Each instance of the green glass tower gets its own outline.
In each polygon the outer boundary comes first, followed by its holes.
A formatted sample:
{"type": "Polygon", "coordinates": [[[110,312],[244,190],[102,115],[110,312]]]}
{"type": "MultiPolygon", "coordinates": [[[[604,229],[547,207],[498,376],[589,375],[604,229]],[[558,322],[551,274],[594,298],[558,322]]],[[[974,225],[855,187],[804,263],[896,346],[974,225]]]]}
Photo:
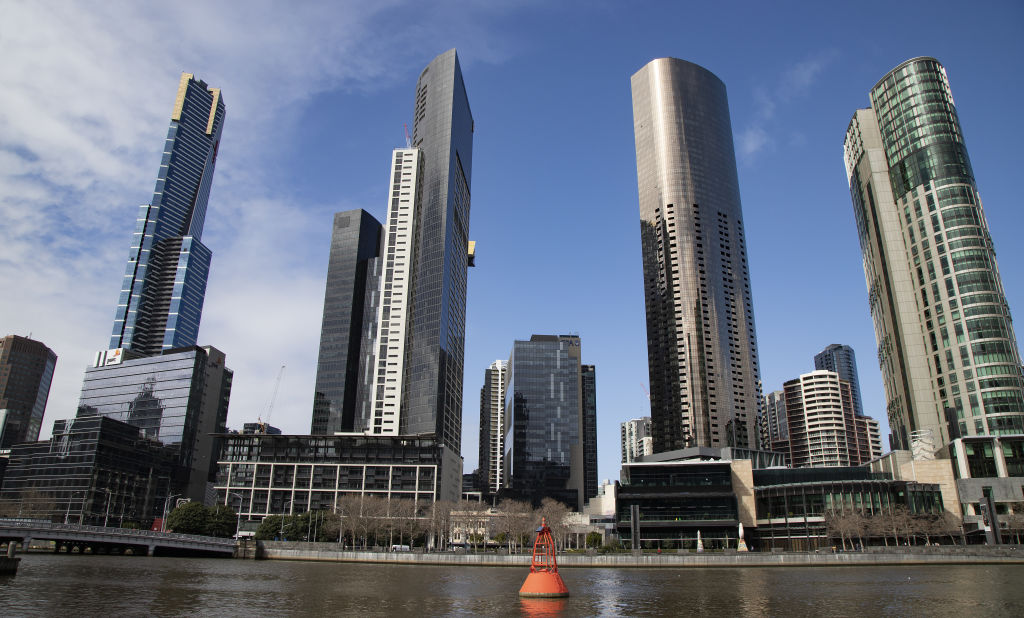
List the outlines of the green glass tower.
{"type": "Polygon", "coordinates": [[[856,111],[847,131],[844,154],[861,247],[894,448],[911,449],[916,442],[937,448],[960,436],[1024,433],[1024,388],[1020,357],[996,261],[996,257],[944,67],[935,58],[921,57],[906,61],[885,75],[871,90],[871,108],[856,111]]]}

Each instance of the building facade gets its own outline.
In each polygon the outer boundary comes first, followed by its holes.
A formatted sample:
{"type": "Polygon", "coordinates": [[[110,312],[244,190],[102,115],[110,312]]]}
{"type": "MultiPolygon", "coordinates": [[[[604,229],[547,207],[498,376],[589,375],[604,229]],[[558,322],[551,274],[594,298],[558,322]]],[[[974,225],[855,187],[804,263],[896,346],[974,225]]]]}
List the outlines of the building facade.
{"type": "Polygon", "coordinates": [[[859,417],[864,416],[857,369],[855,353],[851,346],[838,344],[831,344],[822,351],[814,356],[814,364],[815,370],[826,370],[836,372],[841,380],[847,381],[850,385],[854,411],[855,415],[859,417]]]}
{"type": "Polygon", "coordinates": [[[789,433],[788,420],[786,415],[785,392],[780,390],[769,393],[764,396],[758,420],[758,427],[760,442],[760,448],[764,450],[783,451],[788,453],[789,447],[789,433]]]}
{"type": "Polygon", "coordinates": [[[368,303],[367,295],[376,293],[375,288],[367,284],[373,277],[373,263],[379,255],[382,225],[371,215],[362,209],[335,213],[328,268],[311,427],[311,434],[331,434],[341,431],[355,431],[357,419],[365,413],[358,404],[361,362],[365,369],[364,356],[368,351],[364,345],[364,307],[368,303]]]}
{"type": "Polygon", "coordinates": [[[598,490],[597,424],[596,369],[594,365],[581,365],[581,403],[583,420],[584,460],[583,464],[584,472],[584,496],[587,501],[597,496],[598,490]]]}
{"type": "Polygon", "coordinates": [[[509,361],[505,407],[508,431],[505,440],[504,484],[508,495],[539,504],[544,497],[554,498],[574,510],[581,510],[585,503],[585,438],[581,370],[581,344],[578,336],[533,335],[529,341],[515,341],[509,361]]]}
{"type": "Polygon", "coordinates": [[[1024,385],[1019,354],[987,224],[944,67],[932,57],[907,60],[885,75],[871,90],[871,108],[856,111],[847,130],[844,152],[885,390],[893,448],[910,450],[912,432],[930,432],[937,448],[959,437],[1024,433],[1024,385]]]}
{"type": "Polygon", "coordinates": [[[639,460],[642,456],[653,454],[653,443],[651,433],[651,417],[643,417],[620,423],[620,436],[621,464],[629,463],[639,460]]]}
{"type": "Polygon", "coordinates": [[[652,424],[655,452],[694,446],[757,446],[755,419],[761,402],[759,368],[747,257],[731,127],[725,86],[717,77],[702,67],[674,58],[655,59],[631,77],[641,226],[652,424]]]}
{"type": "Polygon", "coordinates": [[[207,483],[212,482],[220,446],[214,434],[225,433],[233,372],[226,367],[224,354],[215,348],[208,346],[169,350],[156,356],[136,357],[122,349],[98,353],[94,364],[86,370],[76,418],[104,416],[116,419],[140,429],[144,437],[155,440],[174,449],[177,455],[176,468],[171,485],[172,491],[197,501],[205,501],[207,483]]]}
{"type": "Polygon", "coordinates": [[[494,496],[502,488],[504,463],[504,443],[506,430],[505,399],[508,364],[506,360],[496,360],[484,371],[484,381],[480,397],[479,471],[484,481],[483,491],[494,496]]]}
{"type": "Polygon", "coordinates": [[[128,349],[141,354],[153,355],[165,350],[196,345],[212,253],[202,242],[201,238],[225,114],[225,106],[219,89],[212,89],[188,73],[182,75],[151,203],[140,207],[109,345],[110,349],[128,349]]]}
{"type": "Polygon", "coordinates": [[[26,517],[49,519],[54,522],[91,525],[121,525],[130,521],[147,530],[155,518],[161,517],[172,479],[177,455],[175,450],[143,436],[140,429],[106,416],[55,420],[51,439],[19,444],[11,449],[10,460],[0,493],[0,505],[26,517]]]}
{"type": "Polygon", "coordinates": [[[458,496],[443,498],[442,467],[453,468],[460,462],[449,450],[428,439],[381,437],[369,435],[246,435],[231,434],[221,436],[224,446],[217,465],[216,486],[219,504],[236,504],[240,496],[242,518],[257,520],[271,514],[297,514],[312,510],[338,511],[339,499],[347,495],[372,495],[391,500],[410,500],[420,512],[439,499],[457,500],[458,496]]]}
{"type": "Polygon", "coordinates": [[[35,442],[39,436],[57,357],[53,351],[41,342],[15,335],[9,335],[0,339],[0,449],[5,449],[22,442],[35,442]]]}
{"type": "Polygon", "coordinates": [[[864,465],[882,454],[878,423],[867,417],[857,417],[854,413],[850,384],[831,371],[814,371],[784,383],[785,416],[788,427],[788,450],[790,464],[794,467],[843,467],[864,465]]]}

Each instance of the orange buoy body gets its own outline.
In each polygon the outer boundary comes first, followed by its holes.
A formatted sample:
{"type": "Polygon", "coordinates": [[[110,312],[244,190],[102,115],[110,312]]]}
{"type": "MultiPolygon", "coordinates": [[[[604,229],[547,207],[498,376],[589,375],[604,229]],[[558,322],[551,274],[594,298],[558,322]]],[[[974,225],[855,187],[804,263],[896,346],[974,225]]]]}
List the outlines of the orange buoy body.
{"type": "Polygon", "coordinates": [[[546,598],[569,597],[569,592],[558,572],[555,556],[555,548],[553,538],[545,520],[543,518],[541,525],[537,530],[537,535],[533,549],[530,572],[526,578],[519,592],[520,597],[546,598]]]}

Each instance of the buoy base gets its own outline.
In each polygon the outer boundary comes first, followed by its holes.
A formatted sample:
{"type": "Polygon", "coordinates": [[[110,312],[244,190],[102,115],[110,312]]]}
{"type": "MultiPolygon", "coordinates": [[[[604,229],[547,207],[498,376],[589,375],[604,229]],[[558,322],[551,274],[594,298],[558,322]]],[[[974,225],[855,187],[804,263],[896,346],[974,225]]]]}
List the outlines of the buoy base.
{"type": "Polygon", "coordinates": [[[569,596],[569,592],[560,576],[557,572],[544,571],[532,571],[525,580],[519,592],[519,596],[531,598],[557,598],[569,596]]]}

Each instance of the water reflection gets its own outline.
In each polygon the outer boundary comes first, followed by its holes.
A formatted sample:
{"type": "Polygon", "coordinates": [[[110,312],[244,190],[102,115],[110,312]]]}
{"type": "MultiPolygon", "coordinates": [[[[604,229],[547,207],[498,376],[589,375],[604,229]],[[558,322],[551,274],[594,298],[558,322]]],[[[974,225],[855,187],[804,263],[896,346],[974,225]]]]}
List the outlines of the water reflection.
{"type": "Polygon", "coordinates": [[[407,566],[200,559],[26,554],[16,577],[0,579],[3,615],[168,615],[197,614],[225,616],[281,615],[456,616],[646,616],[690,614],[712,616],[896,615],[983,616],[1024,615],[1024,566],[845,567],[630,569],[559,569],[572,596],[565,599],[520,599],[517,594],[527,573],[524,568],[407,566]]]}

